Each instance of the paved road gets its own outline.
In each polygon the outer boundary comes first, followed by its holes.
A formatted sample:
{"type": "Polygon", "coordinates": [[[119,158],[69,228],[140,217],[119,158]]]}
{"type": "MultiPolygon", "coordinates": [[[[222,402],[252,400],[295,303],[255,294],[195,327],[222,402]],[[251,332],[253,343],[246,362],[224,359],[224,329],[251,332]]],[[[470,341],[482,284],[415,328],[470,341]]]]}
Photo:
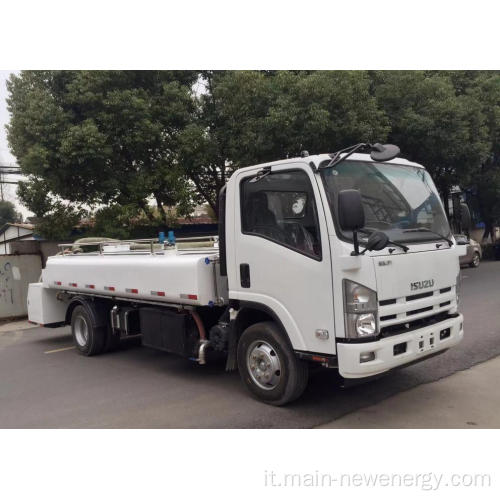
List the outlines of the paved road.
{"type": "Polygon", "coordinates": [[[69,328],[50,330],[35,328],[19,331],[0,332],[0,427],[10,428],[51,427],[134,427],[145,428],[170,427],[193,428],[245,427],[256,428],[311,427],[325,423],[363,407],[374,404],[396,393],[449,375],[500,354],[500,262],[485,262],[479,269],[463,269],[462,309],[465,315],[465,338],[459,346],[442,355],[400,371],[388,377],[349,389],[339,389],[335,375],[330,371],[315,373],[302,399],[288,407],[275,408],[250,399],[240,382],[237,373],[226,374],[221,364],[201,367],[179,358],[136,345],[126,345],[120,351],[91,358],[81,357],[71,347],[69,328]]]}
{"type": "Polygon", "coordinates": [[[348,414],[320,427],[327,428],[357,429],[362,428],[401,428],[410,429],[433,428],[465,428],[500,429],[500,391],[492,389],[492,381],[498,380],[500,373],[500,356],[494,358],[436,381],[420,385],[392,396],[378,403],[348,414]]]}

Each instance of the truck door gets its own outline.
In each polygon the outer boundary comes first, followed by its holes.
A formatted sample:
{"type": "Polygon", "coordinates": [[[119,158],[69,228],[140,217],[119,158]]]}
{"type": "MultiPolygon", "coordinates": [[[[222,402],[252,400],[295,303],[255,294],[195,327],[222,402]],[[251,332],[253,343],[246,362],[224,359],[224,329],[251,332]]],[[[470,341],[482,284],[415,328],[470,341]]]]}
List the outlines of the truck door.
{"type": "Polygon", "coordinates": [[[237,174],[235,198],[237,208],[234,223],[235,270],[230,285],[230,298],[256,303],[267,307],[280,319],[290,338],[294,349],[322,353],[335,353],[334,317],[332,289],[331,258],[325,215],[320,199],[317,182],[309,168],[301,164],[274,166],[271,172],[244,172],[237,174]]]}

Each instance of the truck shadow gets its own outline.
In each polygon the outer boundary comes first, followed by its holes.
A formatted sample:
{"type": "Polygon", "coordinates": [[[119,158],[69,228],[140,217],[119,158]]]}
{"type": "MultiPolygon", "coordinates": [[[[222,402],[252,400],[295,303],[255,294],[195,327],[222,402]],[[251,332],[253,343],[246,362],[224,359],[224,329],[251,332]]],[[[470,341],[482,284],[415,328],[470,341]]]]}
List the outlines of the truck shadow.
{"type": "MultiPolygon", "coordinates": [[[[379,402],[399,392],[429,381],[433,378],[431,367],[443,361],[429,360],[418,366],[406,368],[382,378],[349,388],[342,388],[342,380],[334,370],[321,369],[311,373],[308,386],[300,399],[284,407],[274,407],[253,399],[242,384],[238,372],[225,372],[225,359],[211,353],[207,365],[200,366],[195,360],[188,360],[175,355],[141,346],[140,338],[131,338],[122,342],[119,350],[86,359],[73,350],[55,354],[62,363],[69,363],[72,372],[87,376],[92,380],[96,377],[110,380],[116,392],[128,390],[131,397],[143,397],[145,391],[150,391],[151,384],[156,388],[147,398],[148,405],[164,404],[167,412],[171,405],[178,405],[187,398],[191,403],[186,407],[187,415],[165,420],[165,427],[232,428],[306,428],[332,421],[359,409],[379,402]],[[119,373],[128,373],[128,378],[119,377],[119,373]],[[130,375],[136,383],[130,386],[130,375]],[[207,404],[212,409],[207,412],[207,404]]],[[[46,332],[40,339],[34,336],[30,340],[45,351],[72,346],[72,338],[68,327],[46,332]]],[[[142,424],[148,426],[147,421],[142,424]]]]}
{"type": "Polygon", "coordinates": [[[424,381],[410,368],[382,378],[350,387],[343,387],[343,380],[335,370],[323,369],[315,371],[311,374],[308,386],[300,399],[283,407],[274,407],[252,398],[241,382],[238,371],[225,372],[225,359],[212,356],[208,364],[201,366],[194,361],[142,346],[137,342],[123,343],[117,352],[101,355],[129,358],[123,361],[130,365],[141,365],[141,370],[150,370],[164,377],[167,385],[174,379],[185,385],[185,390],[192,393],[192,397],[196,398],[200,392],[207,391],[220,400],[221,410],[229,405],[240,409],[231,417],[232,411],[221,416],[216,424],[209,420],[200,421],[199,427],[217,428],[221,427],[252,428],[299,428],[322,424],[339,418],[344,415],[381,401],[399,392],[420,384],[424,381]],[[242,414],[243,409],[247,414],[242,414]]]}

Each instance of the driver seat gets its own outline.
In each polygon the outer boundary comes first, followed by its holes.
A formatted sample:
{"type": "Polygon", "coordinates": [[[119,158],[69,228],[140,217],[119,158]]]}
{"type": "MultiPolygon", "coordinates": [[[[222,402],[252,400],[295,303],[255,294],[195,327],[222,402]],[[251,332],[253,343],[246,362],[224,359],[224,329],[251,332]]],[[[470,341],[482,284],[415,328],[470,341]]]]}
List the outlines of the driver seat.
{"type": "Polygon", "coordinates": [[[245,207],[247,222],[247,229],[248,231],[266,235],[278,226],[276,216],[268,207],[268,202],[266,194],[262,192],[252,193],[245,207]]]}

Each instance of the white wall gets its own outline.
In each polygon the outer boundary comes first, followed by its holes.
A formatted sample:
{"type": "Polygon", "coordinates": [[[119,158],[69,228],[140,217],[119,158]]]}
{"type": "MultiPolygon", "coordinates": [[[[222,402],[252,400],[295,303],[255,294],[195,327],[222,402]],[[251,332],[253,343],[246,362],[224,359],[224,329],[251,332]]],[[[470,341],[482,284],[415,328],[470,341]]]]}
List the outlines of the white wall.
{"type": "Polygon", "coordinates": [[[0,318],[6,318],[20,316],[25,316],[27,313],[27,295],[29,283],[39,281],[41,270],[41,257],[38,255],[0,255],[0,318]]]}
{"type": "Polygon", "coordinates": [[[3,241],[1,242],[0,243],[0,255],[11,254],[10,243],[4,243],[3,241]]]}
{"type": "Polygon", "coordinates": [[[9,240],[13,240],[20,237],[23,239],[18,241],[30,240],[34,240],[33,233],[31,229],[22,228],[15,226],[9,226],[5,231],[0,237],[0,255],[11,254],[11,249],[9,240]]]}

